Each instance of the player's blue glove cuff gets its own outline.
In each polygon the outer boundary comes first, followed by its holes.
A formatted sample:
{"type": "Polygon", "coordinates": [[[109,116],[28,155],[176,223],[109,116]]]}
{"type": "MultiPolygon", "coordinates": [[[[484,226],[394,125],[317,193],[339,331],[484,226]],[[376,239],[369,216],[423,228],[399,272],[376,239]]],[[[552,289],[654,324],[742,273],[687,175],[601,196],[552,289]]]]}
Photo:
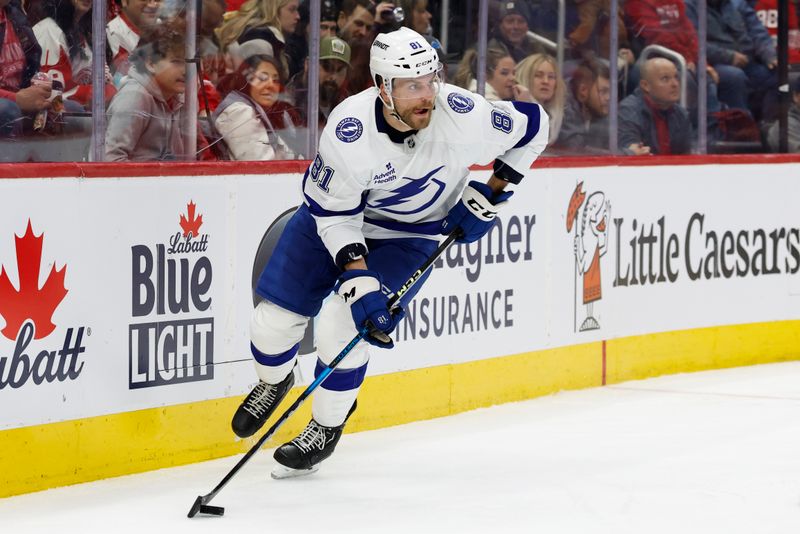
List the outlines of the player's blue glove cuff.
{"type": "Polygon", "coordinates": [[[457,228],[461,228],[462,234],[456,241],[460,243],[470,243],[476,241],[485,235],[495,223],[498,210],[507,203],[508,199],[513,195],[513,191],[503,191],[495,194],[487,184],[472,180],[463,192],[462,198],[449,212],[442,225],[441,234],[448,234],[457,228]]]}
{"type": "Polygon", "coordinates": [[[347,270],[340,276],[335,287],[335,292],[349,305],[355,326],[360,330],[368,321],[372,329],[364,339],[371,344],[383,348],[391,348],[395,345],[389,335],[406,313],[399,307],[388,310],[388,297],[381,291],[382,279],[379,273],[369,270],[347,270]]]}

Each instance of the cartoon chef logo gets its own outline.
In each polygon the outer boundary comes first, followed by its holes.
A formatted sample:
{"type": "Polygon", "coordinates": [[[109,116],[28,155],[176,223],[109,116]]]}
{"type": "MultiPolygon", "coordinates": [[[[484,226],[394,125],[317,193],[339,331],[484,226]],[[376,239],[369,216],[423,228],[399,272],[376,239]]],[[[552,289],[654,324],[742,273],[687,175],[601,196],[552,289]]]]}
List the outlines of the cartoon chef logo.
{"type": "Polygon", "coordinates": [[[610,215],[610,206],[603,192],[598,191],[587,195],[583,190],[583,182],[579,182],[570,199],[567,212],[566,227],[568,234],[574,229],[575,276],[574,317],[575,330],[580,332],[599,329],[600,325],[594,315],[594,303],[602,298],[601,269],[600,258],[607,252],[608,230],[610,215]],[[585,308],[585,318],[578,328],[578,299],[577,294],[578,280],[583,277],[583,286],[582,301],[585,308]]]}

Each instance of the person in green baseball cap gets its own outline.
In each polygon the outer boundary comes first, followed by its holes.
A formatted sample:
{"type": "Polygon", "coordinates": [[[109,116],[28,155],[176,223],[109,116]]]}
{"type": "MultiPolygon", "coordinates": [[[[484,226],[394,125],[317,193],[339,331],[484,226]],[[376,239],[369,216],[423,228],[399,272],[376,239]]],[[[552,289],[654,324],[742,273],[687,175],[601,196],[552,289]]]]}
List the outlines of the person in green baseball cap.
{"type": "MultiPolygon", "coordinates": [[[[349,43],[338,37],[328,36],[321,39],[320,44],[319,99],[319,116],[320,128],[324,127],[328,116],[335,106],[350,95],[347,82],[351,56],[351,49],[349,43]]],[[[287,92],[293,96],[295,104],[298,108],[305,109],[307,104],[308,59],[306,59],[304,70],[293,77],[287,85],[287,92]]]]}

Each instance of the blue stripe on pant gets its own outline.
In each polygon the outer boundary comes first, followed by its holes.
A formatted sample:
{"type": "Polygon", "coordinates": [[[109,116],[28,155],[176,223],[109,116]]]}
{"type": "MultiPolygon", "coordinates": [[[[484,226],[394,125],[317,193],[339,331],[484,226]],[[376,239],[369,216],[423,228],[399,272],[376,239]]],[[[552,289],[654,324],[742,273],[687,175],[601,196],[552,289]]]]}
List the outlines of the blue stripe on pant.
{"type": "MultiPolygon", "coordinates": [[[[357,368],[351,369],[343,369],[335,368],[320,386],[324,388],[333,391],[348,391],[356,389],[361,385],[365,377],[367,367],[367,363],[357,368]]],[[[318,377],[327,366],[318,358],[315,370],[315,378],[318,377]]]]}
{"type": "Polygon", "coordinates": [[[293,359],[298,352],[300,344],[298,343],[283,353],[272,355],[266,354],[258,350],[252,342],[251,345],[251,351],[254,358],[259,364],[271,367],[277,367],[293,359]]]}

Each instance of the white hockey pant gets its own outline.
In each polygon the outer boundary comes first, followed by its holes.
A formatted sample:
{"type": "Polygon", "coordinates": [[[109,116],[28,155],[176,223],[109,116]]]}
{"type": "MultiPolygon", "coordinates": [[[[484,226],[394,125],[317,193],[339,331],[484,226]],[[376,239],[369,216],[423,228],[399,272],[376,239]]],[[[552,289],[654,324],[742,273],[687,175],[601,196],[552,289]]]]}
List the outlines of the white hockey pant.
{"type": "MultiPolygon", "coordinates": [[[[304,335],[308,318],[286,310],[268,301],[262,301],[255,309],[251,322],[251,339],[256,371],[261,380],[273,384],[282,381],[294,367],[300,342],[304,335]]],[[[312,408],[313,417],[320,425],[332,427],[341,425],[355,400],[365,375],[369,358],[368,343],[362,341],[354,347],[325,381],[315,390],[312,408]]],[[[357,334],[349,308],[340,297],[334,295],[325,301],[316,324],[316,345],[319,358],[316,368],[315,376],[330,363],[357,334]]]]}
{"type": "Polygon", "coordinates": [[[276,384],[288,376],[295,364],[300,342],[304,335],[308,318],[289,311],[271,302],[264,300],[259,303],[252,314],[250,326],[251,349],[254,359],[256,371],[261,380],[270,384],[276,384]]]}

